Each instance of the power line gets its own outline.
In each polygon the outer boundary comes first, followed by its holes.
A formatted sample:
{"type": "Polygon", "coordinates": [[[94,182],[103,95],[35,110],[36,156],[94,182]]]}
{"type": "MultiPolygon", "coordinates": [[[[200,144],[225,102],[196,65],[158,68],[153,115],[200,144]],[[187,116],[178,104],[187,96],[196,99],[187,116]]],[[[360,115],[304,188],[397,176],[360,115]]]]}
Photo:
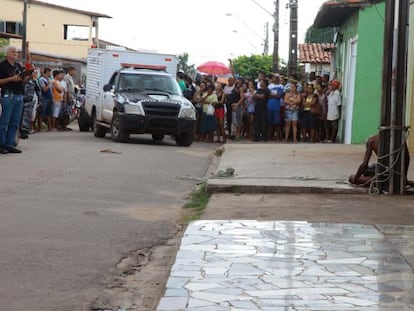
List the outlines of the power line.
{"type": "Polygon", "coordinates": [[[251,1],[261,8],[261,9],[271,16],[274,17],[274,15],[266,9],[260,4],[255,0],[251,0],[251,1]]]}
{"type": "Polygon", "coordinates": [[[236,15],[232,13],[227,13],[224,15],[228,16],[232,16],[236,18],[237,20],[243,24],[262,41],[266,40],[259,34],[247,23],[240,18],[236,15]]]}
{"type": "Polygon", "coordinates": [[[237,33],[238,34],[246,40],[255,50],[259,51],[259,50],[248,38],[241,33],[236,30],[231,31],[235,34],[237,33]]]}

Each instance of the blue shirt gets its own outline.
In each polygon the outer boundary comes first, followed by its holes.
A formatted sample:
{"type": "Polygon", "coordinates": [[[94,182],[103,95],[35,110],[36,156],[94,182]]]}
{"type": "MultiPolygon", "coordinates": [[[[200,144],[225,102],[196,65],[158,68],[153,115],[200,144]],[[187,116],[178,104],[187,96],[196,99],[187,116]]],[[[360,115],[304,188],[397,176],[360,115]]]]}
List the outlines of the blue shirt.
{"type": "Polygon", "coordinates": [[[41,93],[43,98],[46,99],[52,99],[52,93],[51,89],[53,88],[50,88],[46,91],[43,90],[43,87],[48,85],[49,83],[53,83],[44,77],[42,75],[38,80],[39,84],[41,88],[41,93]]]}
{"type": "Polygon", "coordinates": [[[273,96],[275,94],[279,95],[279,98],[269,97],[267,104],[268,106],[268,110],[275,111],[280,111],[281,101],[282,96],[283,98],[284,89],[283,85],[279,84],[274,84],[272,83],[268,85],[268,88],[270,92],[273,96]]]}

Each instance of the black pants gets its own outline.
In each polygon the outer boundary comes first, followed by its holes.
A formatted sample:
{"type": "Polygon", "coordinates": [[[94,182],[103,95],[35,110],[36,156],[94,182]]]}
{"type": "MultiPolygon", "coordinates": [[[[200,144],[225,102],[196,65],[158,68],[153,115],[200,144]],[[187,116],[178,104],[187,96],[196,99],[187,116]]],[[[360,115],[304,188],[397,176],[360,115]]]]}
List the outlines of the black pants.
{"type": "Polygon", "coordinates": [[[230,103],[226,103],[226,119],[228,132],[228,136],[230,136],[232,135],[231,131],[232,121],[232,107],[230,103]]]}
{"type": "Polygon", "coordinates": [[[259,139],[260,138],[265,139],[267,138],[268,126],[267,127],[268,119],[268,112],[267,105],[256,105],[255,110],[255,116],[254,133],[255,139],[259,139]]]}

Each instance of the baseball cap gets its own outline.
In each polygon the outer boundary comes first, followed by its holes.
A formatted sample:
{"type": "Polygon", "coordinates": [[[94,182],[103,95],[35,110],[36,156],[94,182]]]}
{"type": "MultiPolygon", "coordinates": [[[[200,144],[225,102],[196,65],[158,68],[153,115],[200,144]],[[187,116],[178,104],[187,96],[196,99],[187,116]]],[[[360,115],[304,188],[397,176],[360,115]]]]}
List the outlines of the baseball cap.
{"type": "Polygon", "coordinates": [[[329,82],[329,84],[334,86],[334,87],[338,89],[340,85],[340,82],[337,80],[333,80],[329,82]]]}

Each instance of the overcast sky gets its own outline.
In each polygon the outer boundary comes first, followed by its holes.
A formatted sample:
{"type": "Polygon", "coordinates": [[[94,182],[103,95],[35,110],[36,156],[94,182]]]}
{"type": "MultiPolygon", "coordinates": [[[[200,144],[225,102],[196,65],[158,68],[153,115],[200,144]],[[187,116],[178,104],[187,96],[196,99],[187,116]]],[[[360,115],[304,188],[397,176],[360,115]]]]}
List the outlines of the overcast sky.
{"type": "MultiPolygon", "coordinates": [[[[136,49],[151,50],[163,53],[176,54],[188,53],[190,57],[190,64],[198,65],[205,61],[214,60],[226,63],[228,58],[234,58],[240,55],[262,54],[263,50],[263,44],[265,36],[265,23],[269,22],[269,54],[273,53],[273,18],[269,13],[274,13],[274,0],[211,0],[207,1],[191,0],[151,0],[147,1],[131,0],[42,0],[46,2],[101,13],[112,16],[112,19],[100,19],[99,38],[136,49]],[[258,5],[259,3],[265,10],[258,5]]],[[[324,0],[299,0],[299,43],[303,42],[307,28],[312,25],[315,17],[324,0]]],[[[279,53],[281,58],[288,60],[289,30],[289,11],[285,7],[289,0],[280,0],[280,42],[279,53]]]]}

